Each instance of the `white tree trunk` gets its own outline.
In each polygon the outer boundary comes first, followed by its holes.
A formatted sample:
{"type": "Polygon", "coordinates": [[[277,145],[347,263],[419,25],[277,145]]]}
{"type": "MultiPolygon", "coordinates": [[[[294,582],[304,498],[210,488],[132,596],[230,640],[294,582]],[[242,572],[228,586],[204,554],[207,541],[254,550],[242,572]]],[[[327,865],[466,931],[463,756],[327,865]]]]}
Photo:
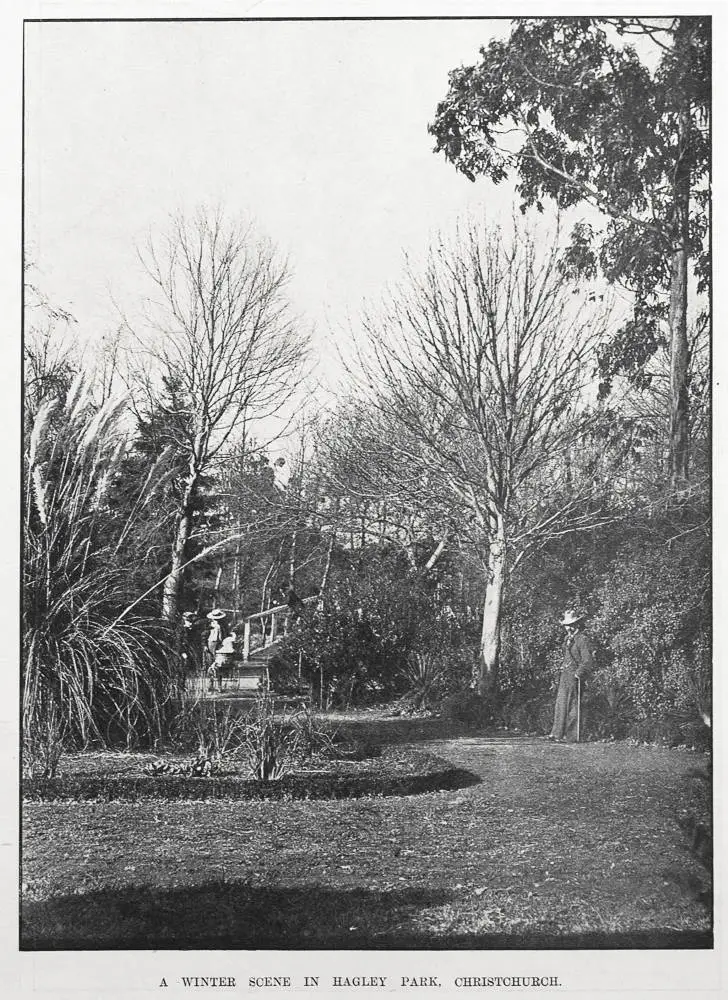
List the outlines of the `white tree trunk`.
{"type": "Polygon", "coordinates": [[[497,688],[501,635],[501,616],[506,564],[506,544],[504,524],[502,519],[499,515],[495,534],[491,537],[488,560],[488,579],[483,609],[482,627],[477,679],[477,692],[482,695],[488,695],[497,688]]]}
{"type": "Polygon", "coordinates": [[[318,609],[321,610],[324,603],[325,592],[328,582],[331,567],[333,550],[336,538],[336,533],[332,532],[328,546],[326,560],[323,574],[320,586],[319,597],[317,604],[318,609]]]}
{"type": "Polygon", "coordinates": [[[190,453],[189,470],[180,504],[176,534],[173,544],[170,570],[163,587],[162,606],[162,617],[169,621],[174,621],[178,614],[184,575],[184,567],[187,560],[187,543],[191,534],[198,484],[203,464],[203,457],[206,453],[207,431],[203,429],[197,433],[194,448],[190,453]]]}
{"type": "MultiPolygon", "coordinates": [[[[233,573],[232,588],[234,605],[237,610],[240,606],[241,574],[241,549],[239,537],[236,542],[233,569],[233,573]]],[[[238,518],[236,524],[236,529],[239,536],[242,529],[241,520],[238,518]]]]}
{"type": "Polygon", "coordinates": [[[294,529],[291,536],[291,540],[289,562],[288,581],[290,590],[295,590],[295,577],[296,565],[295,561],[296,557],[297,539],[297,530],[294,529]]]}
{"type": "Polygon", "coordinates": [[[185,491],[181,513],[178,521],[176,534],[173,546],[170,570],[163,587],[162,606],[162,617],[168,621],[174,621],[177,617],[186,559],[186,546],[191,533],[193,512],[192,491],[188,486],[185,491]]]}
{"type": "Polygon", "coordinates": [[[429,558],[423,570],[427,572],[434,568],[435,565],[444,551],[448,541],[448,537],[446,534],[439,542],[432,554],[429,558]]]}

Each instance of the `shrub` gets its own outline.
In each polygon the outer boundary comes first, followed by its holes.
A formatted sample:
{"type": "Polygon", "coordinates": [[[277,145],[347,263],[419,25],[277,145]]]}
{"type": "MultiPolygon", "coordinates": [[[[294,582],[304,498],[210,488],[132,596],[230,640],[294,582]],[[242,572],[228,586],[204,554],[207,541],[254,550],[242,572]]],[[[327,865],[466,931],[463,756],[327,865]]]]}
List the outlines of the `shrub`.
{"type": "Polygon", "coordinates": [[[329,723],[316,720],[310,700],[299,708],[290,718],[290,725],[292,730],[291,749],[292,754],[298,758],[310,758],[316,754],[333,755],[335,751],[335,734],[329,723]]]}
{"type": "Polygon", "coordinates": [[[483,697],[472,690],[462,690],[453,693],[444,698],[441,705],[441,713],[443,717],[452,721],[472,724],[483,725],[491,721],[493,717],[493,710],[483,697]]]}
{"type": "Polygon", "coordinates": [[[242,730],[242,749],[249,768],[249,772],[255,779],[265,782],[282,777],[295,754],[297,732],[290,720],[276,715],[274,699],[266,689],[258,694],[253,711],[245,718],[242,730]]]}
{"type": "Polygon", "coordinates": [[[298,659],[294,660],[284,652],[275,654],[267,662],[268,682],[271,690],[277,694],[306,697],[311,697],[311,684],[299,676],[298,669],[298,659]]]}
{"type": "Polygon", "coordinates": [[[596,650],[596,668],[584,687],[583,720],[585,731],[593,735],[691,742],[681,737],[691,725],[699,730],[701,715],[711,716],[710,552],[704,532],[679,532],[681,520],[688,519],[688,527],[704,516],[697,510],[669,509],[579,536],[553,540],[523,563],[512,579],[504,601],[500,677],[501,697],[511,718],[527,721],[517,704],[530,705],[535,698],[551,699],[561,665],[562,628],[557,624],[567,606],[578,606],[587,613],[586,630],[596,650]],[[510,695],[516,698],[512,709],[508,708],[510,695]]]}
{"type": "Polygon", "coordinates": [[[550,731],[553,719],[554,696],[550,694],[537,695],[532,697],[524,697],[517,693],[512,693],[500,700],[498,707],[498,717],[502,723],[510,729],[514,729],[523,732],[534,732],[544,733],[550,731]]]}
{"type": "Polygon", "coordinates": [[[161,735],[177,684],[170,629],[145,614],[143,602],[130,604],[126,569],[117,556],[134,518],[164,476],[164,460],[153,466],[130,515],[122,519],[108,504],[108,489],[119,472],[124,443],[121,427],[122,404],[110,400],[96,409],[81,378],[76,378],[65,397],[45,401],[36,414],[26,438],[23,540],[23,609],[22,722],[27,756],[45,753],[45,762],[29,766],[53,769],[47,739],[49,720],[62,717],[64,736],[78,746],[93,740],[108,743],[117,740],[151,742],[161,735]]]}
{"type": "Polygon", "coordinates": [[[38,714],[37,724],[26,727],[22,735],[22,751],[23,773],[34,778],[52,778],[57,774],[59,763],[64,750],[67,737],[67,724],[61,715],[57,705],[52,701],[45,711],[38,714]]]}
{"type": "Polygon", "coordinates": [[[698,548],[671,549],[641,541],[625,545],[602,579],[595,595],[598,609],[590,625],[603,648],[602,662],[595,681],[600,691],[620,693],[622,710],[627,726],[654,719],[658,737],[665,742],[682,742],[680,730],[690,717],[697,723],[703,710],[710,707],[710,610],[700,563],[703,555],[698,548]]]}
{"type": "Polygon", "coordinates": [[[430,708],[441,697],[445,673],[441,660],[437,653],[432,651],[415,651],[409,655],[405,665],[402,669],[403,681],[406,685],[405,700],[410,708],[417,710],[430,708]]]}
{"type": "MultiPolygon", "coordinates": [[[[367,609],[360,618],[357,611],[329,605],[311,612],[284,641],[281,655],[289,664],[301,662],[303,679],[317,694],[321,708],[335,705],[348,706],[354,702],[362,702],[373,696],[386,696],[396,690],[398,681],[396,668],[406,649],[391,624],[374,609],[367,609]]],[[[289,665],[285,673],[278,671],[272,684],[277,688],[283,678],[287,690],[292,680],[292,671],[289,665]]]]}
{"type": "Polygon", "coordinates": [[[442,697],[467,689],[473,678],[478,655],[478,647],[464,626],[463,631],[458,634],[456,641],[441,644],[438,653],[441,665],[441,683],[442,697]]]}
{"type": "Polygon", "coordinates": [[[680,746],[694,747],[701,750],[709,750],[711,745],[710,730],[700,721],[691,716],[675,712],[664,714],[634,721],[625,726],[626,735],[642,742],[655,743],[673,747],[680,746]]]}
{"type": "Polygon", "coordinates": [[[239,754],[243,745],[246,720],[233,705],[196,698],[182,701],[180,709],[170,724],[168,740],[171,744],[187,751],[201,751],[212,760],[219,762],[239,754]]]}
{"type": "Polygon", "coordinates": [[[467,663],[467,677],[458,676],[470,653],[461,654],[461,647],[471,642],[469,619],[446,606],[446,592],[437,591],[437,577],[424,579],[381,545],[375,552],[363,552],[359,573],[334,582],[327,592],[323,605],[303,615],[281,646],[281,663],[276,664],[271,680],[276,690],[286,691],[298,683],[299,662],[304,683],[312,689],[322,707],[353,705],[392,699],[411,690],[418,700],[423,681],[428,689],[426,701],[470,680],[471,663],[467,663]],[[428,661],[427,678],[416,664],[417,655],[428,661]],[[412,669],[419,671],[419,679],[413,678],[412,669]]]}
{"type": "Polygon", "coordinates": [[[584,732],[595,738],[602,739],[607,737],[622,738],[628,736],[629,721],[631,717],[631,704],[627,696],[619,688],[612,688],[606,693],[596,690],[592,685],[586,685],[584,692],[582,706],[583,719],[582,726],[584,732]]]}

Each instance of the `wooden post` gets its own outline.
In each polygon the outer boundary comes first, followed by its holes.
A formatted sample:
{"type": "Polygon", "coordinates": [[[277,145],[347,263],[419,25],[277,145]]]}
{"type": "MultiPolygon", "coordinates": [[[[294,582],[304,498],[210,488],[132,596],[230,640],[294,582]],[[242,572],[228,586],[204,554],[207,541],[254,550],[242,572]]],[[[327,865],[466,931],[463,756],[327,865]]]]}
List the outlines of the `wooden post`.
{"type": "Polygon", "coordinates": [[[243,654],[243,662],[248,662],[250,654],[250,640],[251,624],[249,620],[246,620],[244,624],[243,654]]]}
{"type": "Polygon", "coordinates": [[[275,642],[277,634],[277,613],[274,612],[271,616],[271,627],[270,640],[269,644],[273,644],[275,642]]]}

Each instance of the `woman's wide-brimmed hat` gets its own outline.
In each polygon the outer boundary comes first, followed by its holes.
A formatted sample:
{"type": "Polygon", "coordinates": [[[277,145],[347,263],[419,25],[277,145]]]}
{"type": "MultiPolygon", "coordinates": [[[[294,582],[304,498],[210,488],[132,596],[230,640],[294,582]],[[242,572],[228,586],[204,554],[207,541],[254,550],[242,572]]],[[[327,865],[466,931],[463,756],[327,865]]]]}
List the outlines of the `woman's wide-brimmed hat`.
{"type": "Polygon", "coordinates": [[[573,610],[569,610],[565,612],[564,617],[560,623],[565,626],[575,624],[582,621],[584,619],[584,615],[573,610]]]}
{"type": "Polygon", "coordinates": [[[207,619],[212,620],[219,620],[227,617],[224,611],[218,608],[216,608],[207,614],[207,619]]]}

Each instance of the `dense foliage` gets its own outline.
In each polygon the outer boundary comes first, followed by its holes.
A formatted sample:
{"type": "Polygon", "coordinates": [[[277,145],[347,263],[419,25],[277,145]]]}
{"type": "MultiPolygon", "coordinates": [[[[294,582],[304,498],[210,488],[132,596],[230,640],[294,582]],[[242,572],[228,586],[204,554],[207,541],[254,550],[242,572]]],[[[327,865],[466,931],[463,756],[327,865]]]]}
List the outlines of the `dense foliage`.
{"type": "Polygon", "coordinates": [[[709,247],[710,79],[711,30],[709,18],[548,17],[519,19],[506,41],[494,40],[481,50],[479,63],[452,71],[447,97],[439,103],[431,129],[437,148],[470,180],[482,174],[498,184],[513,170],[523,209],[552,200],[563,210],[586,202],[602,213],[602,220],[578,219],[564,264],[565,272],[593,277],[600,268],[609,281],[625,283],[634,292],[634,314],[601,349],[602,391],[609,391],[614,375],[621,372],[642,385],[650,378],[644,367],[662,343],[669,342],[671,358],[671,462],[674,482],[688,478],[689,378],[688,283],[691,272],[701,293],[710,287],[709,247]],[[641,53],[632,42],[636,36],[641,42],[641,53]]]}
{"type": "Polygon", "coordinates": [[[705,722],[711,716],[711,601],[709,540],[700,524],[683,525],[685,532],[676,537],[674,522],[663,517],[635,524],[621,522],[576,543],[553,545],[533,559],[514,580],[506,620],[503,690],[507,721],[527,727],[546,723],[559,668],[562,637],[557,622],[561,608],[576,604],[587,612],[587,630],[595,647],[596,667],[584,690],[586,732],[597,736],[631,737],[680,743],[706,742],[709,732],[705,722]]]}
{"type": "Polygon", "coordinates": [[[169,700],[175,688],[174,660],[168,656],[170,633],[154,616],[152,608],[134,592],[126,566],[116,557],[132,527],[135,510],[141,510],[165,477],[164,462],[153,463],[130,511],[120,512],[109,506],[109,489],[120,471],[124,440],[119,429],[121,406],[112,400],[97,409],[92,403],[83,380],[77,376],[65,396],[44,401],[28,429],[25,452],[25,503],[23,533],[23,648],[22,699],[24,746],[30,767],[52,773],[64,738],[80,745],[92,740],[123,739],[128,745],[160,736],[169,700]]]}
{"type": "Polygon", "coordinates": [[[363,552],[354,573],[339,573],[319,606],[304,614],[284,642],[273,666],[272,682],[279,687],[294,683],[312,686],[322,706],[342,706],[409,695],[413,706],[424,708],[437,702],[450,688],[469,684],[474,660],[466,622],[458,622],[456,612],[443,600],[442,579],[408,571],[405,560],[392,551],[391,545],[363,552]]]}

